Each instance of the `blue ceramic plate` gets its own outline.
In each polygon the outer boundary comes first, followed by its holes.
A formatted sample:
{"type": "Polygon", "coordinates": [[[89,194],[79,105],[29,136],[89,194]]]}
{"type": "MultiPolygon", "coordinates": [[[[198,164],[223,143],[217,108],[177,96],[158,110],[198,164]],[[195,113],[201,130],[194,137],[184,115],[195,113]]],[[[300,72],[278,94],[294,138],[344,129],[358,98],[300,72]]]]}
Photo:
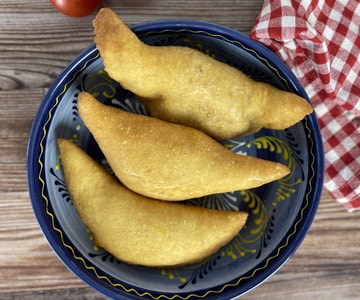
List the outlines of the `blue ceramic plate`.
{"type": "MultiPolygon", "coordinates": [[[[56,141],[58,137],[66,138],[74,141],[106,167],[104,157],[79,117],[77,109],[77,97],[80,91],[88,91],[105,103],[139,114],[148,114],[132,93],[124,89],[105,74],[102,60],[96,48],[92,46],[79,55],[59,76],[49,90],[40,107],[34,123],[29,141],[27,162],[29,190],[34,211],[45,236],[54,250],[67,267],[89,285],[108,296],[117,299],[220,299],[228,299],[243,294],[260,284],[282,266],[298,248],[314,218],[321,194],[323,171],[323,150],[318,126],[314,113],[301,122],[284,131],[263,130],[253,135],[238,139],[221,141],[224,146],[237,153],[246,154],[284,163],[291,169],[290,175],[278,181],[255,189],[215,195],[188,201],[189,205],[202,205],[218,209],[243,210],[251,213],[246,226],[229,244],[201,263],[177,268],[149,268],[125,264],[94,244],[88,231],[79,218],[73,206],[64,182],[56,141]]],[[[137,25],[132,28],[144,42],[153,45],[180,45],[194,48],[238,68],[256,80],[264,81],[307,98],[306,94],[294,76],[279,59],[266,48],[241,33],[211,23],[183,20],[153,22],[137,25]]]]}

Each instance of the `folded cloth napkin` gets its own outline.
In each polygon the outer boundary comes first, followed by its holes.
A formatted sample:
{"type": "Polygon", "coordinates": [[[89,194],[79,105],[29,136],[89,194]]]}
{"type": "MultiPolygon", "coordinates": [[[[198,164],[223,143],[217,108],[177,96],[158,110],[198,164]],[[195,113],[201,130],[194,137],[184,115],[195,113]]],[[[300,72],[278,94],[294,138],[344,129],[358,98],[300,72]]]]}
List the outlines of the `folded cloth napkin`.
{"type": "Polygon", "coordinates": [[[313,105],[318,118],[324,143],[325,159],[325,173],[324,186],[336,200],[344,205],[349,211],[360,209],[360,40],[360,4],[358,0],[265,0],[262,8],[257,18],[251,34],[252,38],[261,42],[269,47],[287,64],[297,77],[305,89],[313,105]]]}

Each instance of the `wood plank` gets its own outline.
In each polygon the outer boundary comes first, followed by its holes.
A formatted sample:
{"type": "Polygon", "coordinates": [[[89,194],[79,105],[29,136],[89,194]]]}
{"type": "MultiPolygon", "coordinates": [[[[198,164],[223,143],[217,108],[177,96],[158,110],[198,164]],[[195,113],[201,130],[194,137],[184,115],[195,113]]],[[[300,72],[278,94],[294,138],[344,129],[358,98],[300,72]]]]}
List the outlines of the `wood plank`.
{"type": "Polygon", "coordinates": [[[29,197],[28,192],[12,192],[8,193],[0,192],[1,205],[0,208],[0,239],[2,242],[0,260],[0,292],[19,290],[47,289],[63,287],[76,287],[82,284],[59,260],[55,254],[50,248],[41,231],[32,209],[29,197]]]}
{"type": "MultiPolygon", "coordinates": [[[[0,90],[11,90],[27,88],[48,87],[62,70],[67,66],[69,62],[85,49],[93,44],[93,35],[92,22],[94,15],[83,18],[70,18],[59,14],[47,1],[1,1],[0,6],[0,90]]],[[[254,19],[263,2],[259,0],[245,1],[234,7],[234,1],[229,0],[223,1],[206,1],[206,14],[204,14],[204,1],[133,1],[105,1],[103,6],[110,6],[130,25],[156,19],[182,18],[204,20],[228,26],[246,33],[250,32],[254,19]]]]}
{"type": "Polygon", "coordinates": [[[0,191],[27,191],[26,166],[26,158],[27,146],[30,130],[39,105],[44,96],[45,89],[27,89],[19,91],[14,95],[13,91],[0,90],[0,167],[0,191]]]}

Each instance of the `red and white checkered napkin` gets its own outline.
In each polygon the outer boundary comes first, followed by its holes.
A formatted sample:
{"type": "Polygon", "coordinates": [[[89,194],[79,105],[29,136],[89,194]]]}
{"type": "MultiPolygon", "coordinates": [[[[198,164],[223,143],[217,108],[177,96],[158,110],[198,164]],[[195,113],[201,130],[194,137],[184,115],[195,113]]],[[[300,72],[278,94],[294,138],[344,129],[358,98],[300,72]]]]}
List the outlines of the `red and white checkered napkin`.
{"type": "Polygon", "coordinates": [[[336,200],[344,205],[349,211],[360,209],[360,0],[265,0],[254,26],[251,36],[268,46],[286,63],[299,79],[311,100],[318,118],[324,142],[325,156],[325,187],[336,200]]]}

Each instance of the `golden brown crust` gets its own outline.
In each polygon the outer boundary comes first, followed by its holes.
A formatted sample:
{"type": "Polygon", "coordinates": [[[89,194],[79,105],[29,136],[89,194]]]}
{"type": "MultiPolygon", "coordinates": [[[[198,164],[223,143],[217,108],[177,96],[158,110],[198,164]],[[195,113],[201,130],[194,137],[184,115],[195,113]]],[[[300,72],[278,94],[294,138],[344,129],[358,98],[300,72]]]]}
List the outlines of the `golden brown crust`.
{"type": "Polygon", "coordinates": [[[155,118],[133,114],[102,104],[91,95],[85,92],[79,94],[78,105],[80,116],[96,140],[114,172],[123,184],[133,191],[152,198],[167,200],[181,200],[213,194],[253,188],[281,178],[289,173],[289,169],[281,164],[247,156],[235,154],[202,132],[196,129],[163,121],[155,118]]]}
{"type": "Polygon", "coordinates": [[[238,70],[214,59],[199,51],[185,47],[169,46],[156,47],[143,44],[136,36],[118,17],[111,9],[101,9],[94,22],[95,34],[95,41],[105,64],[105,68],[111,77],[139,96],[154,117],[173,122],[197,128],[217,139],[225,139],[254,132],[263,127],[274,129],[284,129],[300,121],[313,110],[306,100],[294,94],[277,89],[267,84],[254,81],[238,70]]]}
{"type": "Polygon", "coordinates": [[[245,224],[248,213],[231,211],[220,211],[170,202],[165,202],[144,197],[130,191],[120,184],[99,165],[77,146],[67,140],[59,139],[58,143],[65,176],[65,181],[73,202],[81,218],[93,235],[98,246],[103,247],[119,259],[128,263],[149,266],[167,266],[182,265],[199,261],[214,253],[233,238],[245,224]]]}

